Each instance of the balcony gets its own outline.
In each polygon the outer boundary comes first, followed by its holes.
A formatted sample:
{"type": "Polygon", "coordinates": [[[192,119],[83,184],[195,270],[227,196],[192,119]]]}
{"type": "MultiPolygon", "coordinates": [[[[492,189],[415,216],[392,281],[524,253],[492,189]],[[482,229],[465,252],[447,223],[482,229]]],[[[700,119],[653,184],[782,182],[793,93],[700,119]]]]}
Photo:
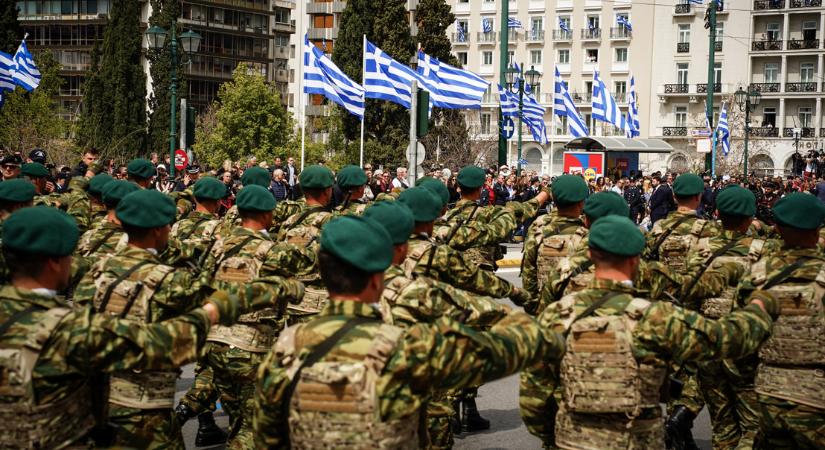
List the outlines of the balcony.
{"type": "Polygon", "coordinates": [[[766,10],[770,10],[785,9],[785,0],[754,0],[754,11],[766,10]]]}
{"type": "Polygon", "coordinates": [[[689,3],[684,3],[682,4],[676,4],[675,7],[674,14],[680,15],[683,14],[691,14],[691,4],[689,3]]]}
{"type": "Polygon", "coordinates": [[[497,33],[495,32],[477,32],[477,42],[480,44],[491,44],[495,45],[497,33]]]}
{"type": "Polygon", "coordinates": [[[683,127],[663,127],[663,136],[668,137],[687,137],[687,127],[681,126],[683,127]]]}
{"type": "MultiPolygon", "coordinates": [[[[706,83],[701,83],[696,85],[697,87],[697,93],[707,93],[708,91],[708,84],[706,83]]],[[[716,93],[721,93],[721,84],[719,83],[714,83],[713,88],[713,92],[716,93]]]]}
{"type": "Polygon", "coordinates": [[[786,83],[785,87],[785,91],[790,93],[793,92],[797,93],[806,92],[817,92],[817,82],[795,82],[793,83],[786,83]]]}
{"type": "Polygon", "coordinates": [[[451,36],[451,43],[456,44],[463,44],[468,45],[469,43],[469,36],[467,36],[466,32],[464,35],[460,35],[457,33],[452,33],[451,36]]]}
{"type": "Polygon", "coordinates": [[[601,40],[601,28],[594,28],[592,29],[585,29],[581,30],[581,40],[601,40]]]}
{"type": "Polygon", "coordinates": [[[677,43],[677,53],[688,53],[690,50],[690,43],[688,42],[679,42],[681,43],[677,43]]]}
{"type": "Polygon", "coordinates": [[[277,82],[283,83],[287,83],[290,81],[289,78],[289,71],[284,69],[279,69],[274,71],[274,80],[277,82]]]}
{"type": "Polygon", "coordinates": [[[329,14],[338,13],[342,12],[346,5],[346,3],[342,1],[336,1],[332,2],[311,2],[306,5],[308,14],[329,14]]]}
{"type": "Polygon", "coordinates": [[[664,93],[669,94],[687,94],[689,91],[689,84],[664,84],[664,93]]]}
{"type": "Polygon", "coordinates": [[[818,7],[822,7],[822,0],[790,0],[790,8],[799,8],[818,7]]]}
{"type": "Polygon", "coordinates": [[[819,39],[809,39],[805,40],[797,39],[792,39],[788,41],[788,50],[818,49],[820,44],[819,39]]]}
{"type": "Polygon", "coordinates": [[[715,41],[714,50],[716,52],[721,52],[723,49],[723,41],[715,41]]]}
{"type": "Polygon", "coordinates": [[[276,32],[291,34],[295,33],[296,29],[296,25],[294,20],[292,20],[288,23],[282,22],[275,22],[273,27],[273,31],[276,32]]]}
{"type": "MultiPolygon", "coordinates": [[[[806,128],[801,128],[801,138],[812,138],[816,137],[816,129],[814,128],[804,127],[806,128]]],[[[794,128],[784,128],[783,133],[783,137],[789,138],[793,138],[793,132],[794,128]]]]}
{"type": "Polygon", "coordinates": [[[519,38],[519,33],[518,31],[514,29],[510,29],[509,31],[508,29],[508,41],[511,42],[516,42],[519,38]]]}
{"type": "Polygon", "coordinates": [[[307,32],[309,40],[334,40],[338,38],[339,27],[333,28],[309,28],[307,32]]]}
{"type": "Polygon", "coordinates": [[[752,83],[750,86],[752,90],[762,93],[776,93],[780,92],[780,83],[752,83]]]}
{"type": "Polygon", "coordinates": [[[545,33],[546,32],[537,30],[532,30],[525,33],[525,38],[528,43],[544,43],[545,33]]]}
{"type": "Polygon", "coordinates": [[[624,27],[612,27],[610,33],[610,39],[631,39],[632,35],[631,31],[624,27]]]}
{"type": "Polygon", "coordinates": [[[752,41],[752,51],[781,51],[783,47],[783,41],[779,40],[761,40],[757,41],[752,41]]]}
{"type": "Polygon", "coordinates": [[[291,51],[290,53],[290,48],[285,46],[275,46],[274,49],[274,59],[283,59],[288,60],[290,57],[291,51]]]}
{"type": "Polygon", "coordinates": [[[552,31],[552,37],[553,41],[568,41],[572,40],[572,32],[559,29],[557,29],[552,31]]]}
{"type": "Polygon", "coordinates": [[[754,137],[779,137],[779,129],[771,126],[765,127],[750,127],[750,135],[754,137]]]}
{"type": "Polygon", "coordinates": [[[305,111],[308,116],[328,116],[330,113],[330,105],[310,105],[305,105],[305,111]]]}

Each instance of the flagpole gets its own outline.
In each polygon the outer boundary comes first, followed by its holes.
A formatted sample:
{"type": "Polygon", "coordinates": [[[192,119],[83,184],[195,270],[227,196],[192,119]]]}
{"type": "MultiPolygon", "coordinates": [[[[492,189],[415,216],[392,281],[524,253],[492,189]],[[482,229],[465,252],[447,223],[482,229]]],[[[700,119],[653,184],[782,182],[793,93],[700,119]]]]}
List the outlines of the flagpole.
{"type": "Polygon", "coordinates": [[[717,144],[718,140],[716,131],[712,131],[712,141],[711,164],[711,178],[715,178],[716,174],[716,160],[717,144]]]}
{"type": "Polygon", "coordinates": [[[550,150],[549,175],[552,176],[554,167],[553,161],[554,157],[554,137],[556,133],[555,118],[555,93],[556,89],[555,84],[556,83],[555,74],[556,63],[555,56],[555,51],[553,57],[553,65],[554,69],[553,76],[554,79],[553,84],[553,93],[551,97],[551,126],[552,128],[550,136],[550,150]]]}
{"type": "Polygon", "coordinates": [[[306,102],[304,90],[304,78],[303,74],[307,48],[306,47],[307,43],[305,34],[305,39],[302,45],[303,49],[301,53],[301,63],[299,67],[299,100],[301,119],[301,163],[300,168],[303,172],[305,164],[305,134],[306,112],[305,113],[306,102]]]}
{"type": "MultiPolygon", "coordinates": [[[[365,125],[365,111],[363,116],[361,120],[360,139],[360,149],[359,166],[364,168],[364,147],[365,125]]],[[[366,60],[366,36],[367,35],[363,34],[362,45],[362,86],[366,85],[365,84],[366,60]]],[[[366,100],[365,102],[365,108],[366,106],[366,100]]]]}

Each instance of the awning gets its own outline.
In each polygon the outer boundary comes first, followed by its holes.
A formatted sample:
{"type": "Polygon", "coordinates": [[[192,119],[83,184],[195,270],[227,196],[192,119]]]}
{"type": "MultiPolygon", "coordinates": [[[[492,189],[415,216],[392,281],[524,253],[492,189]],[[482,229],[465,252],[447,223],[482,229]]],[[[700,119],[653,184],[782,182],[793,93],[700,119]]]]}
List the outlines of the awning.
{"type": "Polygon", "coordinates": [[[599,152],[627,152],[650,153],[671,153],[674,149],[671,145],[664,141],[659,139],[634,139],[607,137],[584,137],[571,140],[564,147],[569,150],[581,150],[599,152]]]}

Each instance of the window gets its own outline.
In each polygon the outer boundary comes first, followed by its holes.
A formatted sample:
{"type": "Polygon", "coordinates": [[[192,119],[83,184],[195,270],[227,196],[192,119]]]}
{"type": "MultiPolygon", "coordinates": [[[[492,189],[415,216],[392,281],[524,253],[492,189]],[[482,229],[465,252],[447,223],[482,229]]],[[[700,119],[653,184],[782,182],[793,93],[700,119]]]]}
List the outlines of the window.
{"type": "Polygon", "coordinates": [[[812,128],[812,107],[799,107],[798,112],[800,127],[805,128],[812,128]]]}
{"type": "Polygon", "coordinates": [[[587,49],[586,52],[586,58],[585,62],[588,63],[598,63],[598,53],[599,53],[598,49],[587,49]]]}
{"type": "Polygon", "coordinates": [[[780,67],[780,63],[765,63],[764,68],[764,83],[778,83],[779,81],[780,67]]]}
{"type": "Polygon", "coordinates": [[[628,14],[626,13],[618,13],[620,14],[616,14],[616,21],[618,28],[625,29],[625,25],[619,23],[619,18],[623,18],[627,21],[629,18],[628,14]]]}
{"type": "Polygon", "coordinates": [[[769,41],[776,41],[780,40],[780,23],[768,23],[766,26],[766,34],[765,39],[769,41]]]}
{"type": "Polygon", "coordinates": [[[691,28],[690,24],[680,24],[678,28],[678,43],[690,43],[690,38],[691,28]]]}
{"type": "Polygon", "coordinates": [[[715,62],[714,65],[714,83],[717,85],[721,85],[722,81],[722,63],[720,62],[715,62]]]}
{"type": "MultiPolygon", "coordinates": [[[[480,24],[482,28],[481,32],[485,32],[483,28],[484,24],[485,19],[488,25],[489,24],[490,29],[490,33],[496,30],[495,25],[495,18],[493,17],[483,17],[482,19],[482,23],[480,24]]],[[[466,27],[465,30],[467,29],[466,27]]]]}
{"type": "Polygon", "coordinates": [[[569,64],[570,62],[570,50],[568,49],[562,49],[558,50],[558,63],[561,64],[569,64]]]}
{"type": "Polygon", "coordinates": [[[687,127],[687,118],[688,106],[675,106],[674,110],[675,120],[675,127],[687,127]]]}
{"type": "Polygon", "coordinates": [[[542,51],[540,50],[531,50],[530,55],[530,61],[532,65],[537,66],[541,66],[542,64],[542,51]]]}
{"type": "Polygon", "coordinates": [[[720,42],[723,38],[724,32],[724,22],[717,22],[716,31],[716,40],[720,42]]]}
{"type": "Polygon", "coordinates": [[[800,81],[804,83],[809,83],[814,81],[814,68],[815,64],[811,62],[806,63],[800,63],[800,81]]]}
{"type": "MultiPolygon", "coordinates": [[[[565,24],[564,28],[573,30],[570,27],[570,20],[571,20],[569,16],[559,16],[559,21],[558,19],[559,24],[565,24]]],[[[561,25],[560,28],[561,30],[561,25]]]]}
{"type": "MultiPolygon", "coordinates": [[[[313,16],[313,28],[333,28],[334,24],[334,16],[330,14],[317,14],[313,16]]],[[[214,20],[217,21],[217,18],[214,20]]]]}
{"type": "Polygon", "coordinates": [[[614,84],[614,88],[613,92],[615,99],[619,102],[625,102],[627,95],[627,81],[615,81],[614,84]]]}
{"type": "Polygon", "coordinates": [[[615,62],[622,63],[627,63],[628,61],[628,49],[626,48],[616,48],[615,51],[615,62]]]}
{"type": "MultiPolygon", "coordinates": [[[[556,135],[568,135],[568,118],[565,114],[564,116],[555,116],[554,119],[558,120],[558,125],[556,129],[556,135]]],[[[562,152],[557,152],[560,153],[562,152]]]]}
{"type": "Polygon", "coordinates": [[[485,135],[491,134],[492,124],[492,113],[480,113],[480,134],[485,135]]]}
{"type": "MultiPolygon", "coordinates": [[[[591,101],[593,88],[593,82],[591,81],[586,81],[585,84],[585,93],[587,97],[586,99],[588,103],[591,101]]],[[[589,123],[589,120],[587,120],[586,123],[589,123]]]]}
{"type": "Polygon", "coordinates": [[[761,126],[763,127],[767,127],[776,128],[776,123],[777,113],[775,107],[763,107],[763,118],[761,126]]]}
{"type": "Polygon", "coordinates": [[[493,63],[493,52],[491,51],[485,51],[483,52],[482,53],[482,65],[492,65],[493,63]]]}
{"type": "Polygon", "coordinates": [[[597,15],[588,15],[587,17],[587,21],[586,26],[587,24],[588,29],[596,29],[600,28],[600,17],[597,15]]]}
{"type": "Polygon", "coordinates": [[[465,35],[468,33],[469,29],[467,20],[457,20],[456,23],[457,28],[459,27],[464,31],[465,35]]]}
{"type": "Polygon", "coordinates": [[[531,26],[530,30],[536,32],[541,31],[544,29],[543,22],[543,17],[534,17],[532,18],[531,19],[531,26]]]}
{"type": "Polygon", "coordinates": [[[805,21],[802,25],[802,35],[804,41],[811,41],[816,39],[817,23],[814,21],[805,21]]]}
{"type": "Polygon", "coordinates": [[[677,63],[677,84],[684,85],[688,84],[688,63],[677,63]]]}
{"type": "Polygon", "coordinates": [[[541,93],[541,83],[537,83],[534,85],[530,86],[530,90],[536,100],[539,100],[541,93]]]}
{"type": "Polygon", "coordinates": [[[466,66],[468,62],[468,56],[467,52],[457,52],[457,58],[459,62],[462,66],[466,66]]]}

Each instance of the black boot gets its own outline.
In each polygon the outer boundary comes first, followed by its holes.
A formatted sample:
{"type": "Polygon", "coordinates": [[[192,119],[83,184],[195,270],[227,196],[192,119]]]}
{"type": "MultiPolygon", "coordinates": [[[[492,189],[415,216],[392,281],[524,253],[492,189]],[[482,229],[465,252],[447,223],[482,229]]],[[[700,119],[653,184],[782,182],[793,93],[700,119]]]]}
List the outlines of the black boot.
{"type": "Polygon", "coordinates": [[[466,398],[461,401],[462,409],[461,419],[462,431],[467,432],[473,432],[487,430],[490,428],[490,421],[480,416],[476,404],[475,398],[466,398]]]}
{"type": "Polygon", "coordinates": [[[458,399],[451,402],[453,410],[453,415],[451,416],[450,423],[453,435],[457,435],[460,434],[462,429],[461,424],[460,413],[461,403],[458,399]]]}
{"type": "Polygon", "coordinates": [[[696,416],[684,406],[680,405],[675,407],[672,413],[667,419],[665,424],[666,442],[666,448],[669,450],[698,450],[698,447],[694,440],[691,432],[694,420],[696,416]]]}
{"type": "Polygon", "coordinates": [[[226,443],[227,435],[221,428],[216,425],[212,412],[206,412],[198,416],[199,427],[197,433],[195,441],[195,446],[200,447],[213,446],[226,443]]]}

